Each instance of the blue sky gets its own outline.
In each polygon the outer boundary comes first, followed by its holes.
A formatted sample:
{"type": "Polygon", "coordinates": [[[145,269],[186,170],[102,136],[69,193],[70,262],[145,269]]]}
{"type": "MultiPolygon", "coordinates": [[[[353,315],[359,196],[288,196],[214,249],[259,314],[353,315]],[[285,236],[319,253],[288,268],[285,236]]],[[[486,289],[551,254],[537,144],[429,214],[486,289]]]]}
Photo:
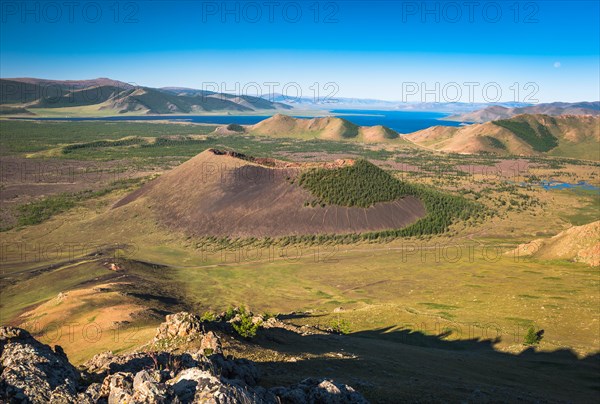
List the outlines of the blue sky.
{"type": "Polygon", "coordinates": [[[28,1],[3,1],[1,10],[0,73],[2,77],[39,77],[55,79],[76,79],[107,77],[148,86],[218,87],[231,92],[256,92],[256,82],[262,92],[294,88],[306,96],[314,96],[318,87],[321,98],[334,91],[339,96],[414,101],[510,101],[534,102],[596,100],[600,98],[600,1],[477,1],[475,5],[467,1],[267,1],[78,1],[74,7],[62,2],[28,1]]]}

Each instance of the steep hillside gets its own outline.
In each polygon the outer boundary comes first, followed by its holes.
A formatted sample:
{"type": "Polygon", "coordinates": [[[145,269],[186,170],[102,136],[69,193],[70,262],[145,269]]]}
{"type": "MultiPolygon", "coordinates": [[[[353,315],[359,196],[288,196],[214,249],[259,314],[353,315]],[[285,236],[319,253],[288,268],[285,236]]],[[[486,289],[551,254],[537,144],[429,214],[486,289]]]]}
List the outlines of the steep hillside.
{"type": "Polygon", "coordinates": [[[371,127],[360,127],[342,118],[332,117],[327,117],[307,119],[301,119],[281,114],[277,114],[269,118],[262,121],[248,128],[247,131],[252,134],[257,135],[273,137],[295,137],[308,139],[345,140],[353,140],[368,143],[376,143],[392,141],[402,141],[399,137],[398,133],[386,127],[380,125],[371,127]]]}
{"type": "Polygon", "coordinates": [[[554,117],[543,115],[521,115],[510,119],[458,127],[447,127],[439,126],[430,128],[407,135],[407,139],[419,145],[441,151],[470,154],[475,153],[492,153],[502,155],[535,155],[548,154],[556,156],[595,160],[600,160],[600,116],[573,116],[567,115],[554,117]]]}
{"type": "Polygon", "coordinates": [[[80,107],[92,107],[86,112],[91,113],[99,112],[119,114],[126,113],[149,114],[181,114],[223,111],[249,112],[259,110],[285,110],[293,108],[281,103],[274,103],[258,97],[223,94],[198,90],[183,91],[175,89],[158,89],[137,86],[105,78],[79,81],[59,81],[25,78],[0,79],[0,104],[14,109],[20,114],[22,109],[33,113],[37,108],[54,109],[80,107]]]}
{"type": "Polygon", "coordinates": [[[600,115],[600,102],[590,102],[566,103],[556,102],[523,107],[514,107],[510,108],[501,106],[490,106],[483,109],[458,115],[454,115],[444,118],[444,120],[480,123],[501,119],[506,119],[523,114],[541,114],[554,116],[563,115],[591,115],[596,116],[600,115]]]}
{"type": "Polygon", "coordinates": [[[539,259],[559,259],[585,263],[594,266],[600,266],[600,220],[586,225],[578,226],[574,226],[548,239],[538,239],[528,243],[519,245],[515,250],[509,253],[517,257],[533,257],[539,259]]]}

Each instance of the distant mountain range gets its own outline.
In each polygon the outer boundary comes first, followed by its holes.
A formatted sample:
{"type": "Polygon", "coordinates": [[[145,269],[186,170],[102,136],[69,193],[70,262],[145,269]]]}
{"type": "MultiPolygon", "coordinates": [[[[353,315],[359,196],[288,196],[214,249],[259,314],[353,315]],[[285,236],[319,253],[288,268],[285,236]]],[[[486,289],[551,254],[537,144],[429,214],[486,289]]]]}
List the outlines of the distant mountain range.
{"type": "Polygon", "coordinates": [[[289,110],[293,107],[281,103],[271,102],[260,97],[242,96],[189,89],[141,87],[106,78],[75,81],[62,81],[28,78],[14,78],[12,79],[0,79],[0,109],[3,114],[35,114],[37,109],[52,109],[77,108],[76,111],[65,110],[65,111],[91,115],[102,114],[179,114],[221,112],[249,112],[263,110],[289,110]]]}
{"type": "MultiPolygon", "coordinates": [[[[315,97],[292,97],[276,93],[261,96],[263,98],[273,102],[278,102],[292,105],[298,109],[356,109],[375,110],[379,109],[384,110],[413,111],[454,113],[456,114],[480,110],[491,105],[487,103],[442,102],[412,102],[392,101],[375,99],[336,97],[322,97],[322,99],[315,99],[315,97]]],[[[493,104],[509,108],[530,106],[531,104],[515,102],[507,102],[503,103],[493,104]]]]}
{"type": "Polygon", "coordinates": [[[542,114],[554,116],[563,115],[600,115],[600,102],[588,102],[568,103],[560,102],[540,104],[529,106],[512,107],[512,108],[498,105],[488,106],[483,109],[458,115],[449,116],[443,119],[453,121],[481,123],[501,119],[506,119],[517,115],[526,114],[542,114]]]}
{"type": "Polygon", "coordinates": [[[436,112],[451,114],[446,120],[466,122],[485,122],[498,119],[505,119],[519,114],[574,115],[600,115],[600,102],[556,103],[534,105],[516,102],[509,102],[493,104],[483,103],[465,103],[407,102],[341,97],[326,97],[316,100],[312,97],[288,97],[281,94],[272,94],[261,96],[237,95],[180,87],[169,87],[155,88],[135,85],[107,78],[100,78],[88,80],[51,80],[35,78],[0,78],[0,114],[28,116],[41,115],[48,116],[106,116],[123,114],[138,115],[182,114],[241,114],[261,111],[268,115],[281,111],[297,111],[299,115],[303,111],[348,110],[382,110],[436,112]]]}

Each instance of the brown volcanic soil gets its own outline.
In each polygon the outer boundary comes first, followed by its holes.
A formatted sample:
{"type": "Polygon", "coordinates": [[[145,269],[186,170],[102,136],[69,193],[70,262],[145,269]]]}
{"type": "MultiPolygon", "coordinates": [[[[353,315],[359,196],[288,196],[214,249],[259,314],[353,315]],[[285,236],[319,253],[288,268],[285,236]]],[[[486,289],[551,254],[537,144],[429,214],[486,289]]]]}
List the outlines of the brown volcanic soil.
{"type": "MultiPolygon", "coordinates": [[[[290,235],[365,232],[405,227],[425,215],[425,208],[421,201],[413,197],[407,197],[395,201],[376,204],[369,208],[353,208],[338,206],[312,207],[303,205],[315,199],[309,192],[290,181],[302,170],[315,164],[286,163],[273,160],[256,160],[235,154],[221,154],[210,148],[178,167],[134,192],[116,204],[114,208],[136,204],[143,207],[150,207],[156,214],[161,222],[167,226],[195,236],[274,237],[290,235]]],[[[325,163],[320,166],[332,168],[354,163],[347,160],[339,160],[334,163],[325,163]]]]}

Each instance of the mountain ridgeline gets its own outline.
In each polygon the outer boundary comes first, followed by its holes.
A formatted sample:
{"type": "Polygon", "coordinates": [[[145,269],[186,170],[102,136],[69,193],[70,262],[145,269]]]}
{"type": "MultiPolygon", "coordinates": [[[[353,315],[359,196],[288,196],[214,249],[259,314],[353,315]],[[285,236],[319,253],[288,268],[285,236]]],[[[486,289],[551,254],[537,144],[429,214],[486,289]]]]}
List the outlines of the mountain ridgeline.
{"type": "Polygon", "coordinates": [[[502,119],[508,119],[518,115],[527,114],[541,114],[553,116],[566,115],[589,115],[596,116],[600,115],[600,102],[586,102],[568,103],[562,102],[548,103],[544,103],[536,105],[510,107],[498,105],[494,105],[481,109],[461,114],[454,115],[444,118],[444,120],[463,122],[467,122],[480,123],[502,119]]]}
{"type": "Polygon", "coordinates": [[[559,116],[537,115],[520,115],[509,119],[502,119],[490,122],[459,127],[451,127],[439,126],[429,128],[407,135],[407,139],[419,145],[432,149],[447,152],[472,154],[483,153],[490,153],[500,155],[521,155],[525,156],[546,155],[600,161],[600,116],[582,115],[563,115],[559,116]]]}
{"type": "Polygon", "coordinates": [[[229,112],[248,112],[260,110],[287,110],[293,107],[280,103],[275,103],[259,97],[249,96],[242,96],[199,90],[172,88],[156,88],[144,87],[104,78],[92,80],[70,81],[61,81],[25,78],[0,79],[0,110],[5,114],[35,114],[37,109],[55,109],[79,107],[87,107],[84,111],[87,115],[106,114],[182,114],[220,111],[229,112]]]}
{"type": "Polygon", "coordinates": [[[303,139],[318,139],[340,141],[357,141],[367,143],[383,143],[390,142],[407,143],[393,130],[381,125],[366,127],[368,126],[358,126],[347,120],[342,118],[329,116],[308,119],[296,118],[281,114],[277,114],[273,116],[247,128],[247,132],[253,135],[272,137],[289,137],[303,139]]]}

